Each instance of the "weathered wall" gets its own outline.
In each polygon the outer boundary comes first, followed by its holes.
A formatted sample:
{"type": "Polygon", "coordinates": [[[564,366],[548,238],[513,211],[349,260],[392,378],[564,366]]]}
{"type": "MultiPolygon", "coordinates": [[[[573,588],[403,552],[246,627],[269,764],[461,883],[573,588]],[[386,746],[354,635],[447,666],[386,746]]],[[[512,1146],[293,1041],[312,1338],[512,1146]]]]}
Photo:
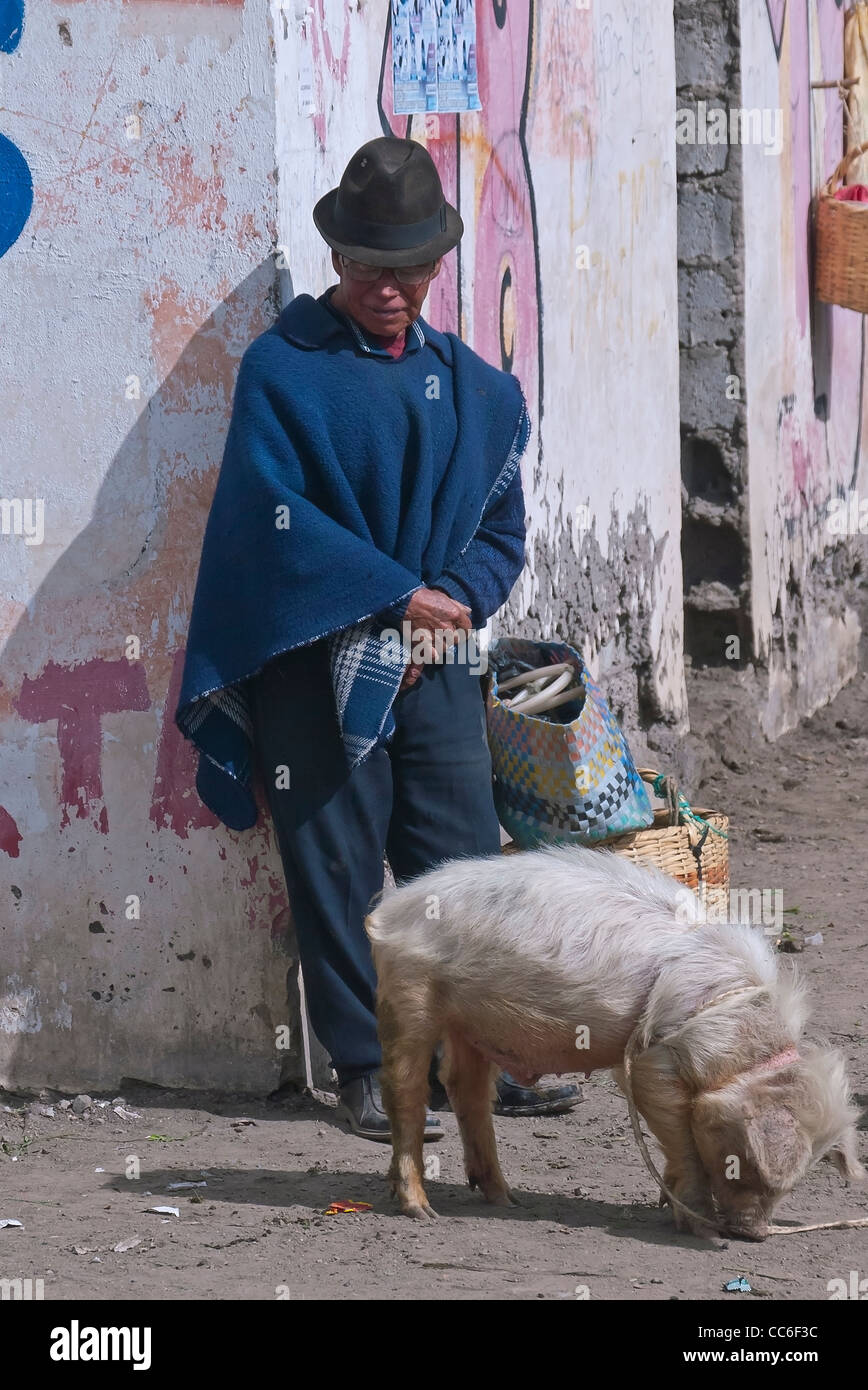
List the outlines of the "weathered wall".
{"type": "Polygon", "coordinates": [[[671,132],[675,106],[674,48],[671,9],[636,0],[595,0],[589,11],[541,4],[534,95],[528,111],[527,138],[536,194],[535,226],[539,248],[543,312],[540,462],[527,476],[531,521],[530,562],[514,616],[528,615],[519,630],[559,631],[580,644],[632,737],[642,725],[656,743],[670,748],[687,721],[683,681],[678,446],[678,375],[675,158],[671,132]],[[588,248],[590,270],[572,270],[576,248],[588,248]]]}
{"type": "Polygon", "coordinates": [[[32,215],[0,263],[3,497],[45,499],[44,544],[0,535],[2,667],[0,694],[0,1077],[23,1085],[112,1086],[124,1075],[194,1084],[224,1078],[254,1086],[276,1065],[270,1027],[286,1019],[282,935],[287,915],[266,826],[241,839],[215,826],[193,792],[193,763],[171,722],[204,519],[222,449],[236,367],[245,345],[274,315],[274,95],[266,0],[204,6],[119,0],[27,4],[20,43],[4,55],[3,133],[24,153],[35,186],[32,215]],[[127,659],[129,637],[140,639],[140,660],[127,659]],[[125,916],[132,896],[140,900],[140,918],[125,916]]]}
{"type": "Polygon", "coordinates": [[[531,522],[528,571],[501,626],[565,633],[584,647],[631,729],[640,717],[665,740],[684,726],[679,525],[673,46],[671,21],[651,20],[643,0],[596,0],[590,10],[518,0],[478,3],[480,114],[422,120],[392,117],[385,3],[313,0],[302,31],[303,5],[228,0],[210,5],[133,0],[31,5],[19,46],[6,56],[4,130],[33,171],[34,210],[2,261],[3,365],[19,413],[5,412],[3,496],[46,499],[44,545],[0,536],[4,654],[0,709],[4,770],[0,827],[0,1079],[35,1085],[114,1087],[125,1074],[168,1083],[267,1087],[298,1060],[275,1051],[273,1030],[288,1018],[283,992],[293,950],[279,864],[267,824],[238,836],[215,825],[194,794],[192,759],[170,725],[201,535],[225,432],[235,371],[242,349],[292,291],[320,292],[333,278],[309,210],[361,141],[391,130],[426,142],[468,227],[459,255],[451,256],[425,311],[439,328],[459,328],[476,349],[521,377],[536,425],[524,472],[531,522]],[[300,78],[312,80],[313,110],[300,109],[300,78]],[[128,660],[128,637],[140,638],[141,658],[128,660]],[[141,899],[140,919],[125,916],[131,896],[141,899]]]}
{"type": "Polygon", "coordinates": [[[858,570],[855,537],[835,536],[826,525],[830,501],[866,484],[864,439],[868,438],[864,318],[850,311],[822,305],[812,299],[809,234],[812,195],[831,172],[843,153],[841,103],[835,91],[811,91],[811,82],[840,78],[843,71],[843,10],[836,0],[769,0],[767,5],[741,0],[743,106],[783,111],[783,149],[780,158],[766,156],[759,144],[744,147],[745,339],[751,552],[751,595],[756,656],[768,666],[768,693],[761,723],[773,737],[828,700],[855,671],[859,630],[852,598],[858,570]]]}

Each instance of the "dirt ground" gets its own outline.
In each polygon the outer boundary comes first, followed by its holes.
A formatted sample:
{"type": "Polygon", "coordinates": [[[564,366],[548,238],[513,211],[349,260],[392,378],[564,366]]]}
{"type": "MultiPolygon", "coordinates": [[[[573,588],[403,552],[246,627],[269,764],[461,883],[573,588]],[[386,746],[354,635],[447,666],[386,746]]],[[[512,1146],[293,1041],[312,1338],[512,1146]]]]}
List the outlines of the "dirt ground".
{"type": "MultiPolygon", "coordinates": [[[[0,1216],[24,1223],[0,1230],[0,1278],[43,1278],[45,1299],[637,1299],[827,1299],[830,1279],[868,1278],[868,1229],[773,1237],[761,1245],[676,1235],[634,1145],[623,1099],[606,1073],[584,1084],[584,1103],[558,1119],[495,1120],[502,1165],[522,1204],[514,1210],[492,1209],[464,1186],[455,1118],[444,1114],[445,1140],[426,1149],[439,1159],[440,1176],[429,1181],[429,1194],[442,1219],[426,1227],[398,1216],[386,1191],[387,1149],[350,1136],[327,1108],[308,1097],[258,1102],[124,1085],[122,1097],[97,1097],[80,1115],[55,1092],[36,1098],[0,1093],[0,1216]],[[333,1199],[371,1202],[371,1212],[326,1216],[333,1199]],[[746,1275],[753,1292],[724,1294],[725,1282],[746,1275]],[[153,1206],[176,1206],[179,1216],[155,1214],[153,1206]],[[208,1185],[171,1191],[177,1181],[208,1185]]],[[[710,728],[705,783],[697,772],[695,799],[732,813],[732,886],[782,890],[783,918],[797,946],[818,931],[824,939],[792,957],[810,981],[816,1008],[809,1035],[835,1043],[845,1055],[860,1104],[868,1103],[868,940],[865,921],[868,826],[868,675],[862,674],[809,723],[772,746],[746,735],[738,689],[711,673],[691,678],[694,727],[710,728]]],[[[868,1188],[847,1188],[825,1162],[778,1209],[777,1220],[807,1222],[868,1215],[868,1188]]]]}

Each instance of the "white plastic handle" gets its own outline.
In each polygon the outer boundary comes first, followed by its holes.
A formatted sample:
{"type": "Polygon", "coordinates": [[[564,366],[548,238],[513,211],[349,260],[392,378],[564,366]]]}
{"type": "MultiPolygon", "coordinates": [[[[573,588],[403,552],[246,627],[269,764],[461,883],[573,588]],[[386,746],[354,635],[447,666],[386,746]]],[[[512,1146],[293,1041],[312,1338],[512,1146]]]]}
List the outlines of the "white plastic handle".
{"type": "Polygon", "coordinates": [[[522,713],[531,713],[543,708],[547,708],[549,699],[558,694],[569,686],[573,679],[573,673],[570,669],[555,676],[554,679],[535,692],[529,693],[525,696],[526,687],[512,700],[508,701],[508,708],[520,708],[522,713]]]}
{"type": "Polygon", "coordinates": [[[569,663],[564,662],[545,666],[521,673],[503,682],[498,684],[498,697],[506,692],[534,682],[539,679],[550,676],[555,676],[565,671],[572,672],[573,668],[569,663]]]}
{"type": "Polygon", "coordinates": [[[570,688],[556,692],[552,687],[522,703],[519,707],[520,713],[536,715],[543,712],[547,712],[561,705],[568,703],[578,697],[582,692],[582,688],[578,686],[570,686],[570,688]]]}
{"type": "Polygon", "coordinates": [[[517,689],[515,697],[503,701],[506,708],[515,709],[523,714],[534,715],[545,712],[576,699],[582,692],[582,686],[571,684],[575,678],[574,669],[570,663],[564,662],[520,674],[503,683],[498,689],[498,698],[506,690],[517,689]],[[531,693],[530,686],[537,682],[542,682],[541,688],[531,693]]]}
{"type": "Polygon", "coordinates": [[[554,695],[568,686],[572,678],[572,671],[568,669],[550,679],[544,678],[537,682],[530,683],[519,689],[516,694],[504,702],[509,708],[514,709],[519,705],[524,712],[526,706],[542,697],[549,695],[554,695]]]}

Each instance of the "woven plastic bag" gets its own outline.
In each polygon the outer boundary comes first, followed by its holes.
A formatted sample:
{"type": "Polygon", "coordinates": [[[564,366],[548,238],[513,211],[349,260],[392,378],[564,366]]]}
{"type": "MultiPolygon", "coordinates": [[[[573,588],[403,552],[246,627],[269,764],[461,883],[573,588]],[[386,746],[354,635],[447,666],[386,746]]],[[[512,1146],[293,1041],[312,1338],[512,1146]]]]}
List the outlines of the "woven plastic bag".
{"type": "Polygon", "coordinates": [[[652,826],[654,818],[648,791],[639,775],[625,738],[603,695],[590,676],[579,653],[566,643],[506,637],[495,640],[487,651],[491,674],[486,707],[488,739],[492,759],[495,807],[501,824],[521,849],[549,842],[589,844],[626,831],[652,826]],[[508,708],[498,696],[498,683],[517,669],[531,669],[561,662],[572,664],[583,691],[579,716],[566,723],[508,708]]]}

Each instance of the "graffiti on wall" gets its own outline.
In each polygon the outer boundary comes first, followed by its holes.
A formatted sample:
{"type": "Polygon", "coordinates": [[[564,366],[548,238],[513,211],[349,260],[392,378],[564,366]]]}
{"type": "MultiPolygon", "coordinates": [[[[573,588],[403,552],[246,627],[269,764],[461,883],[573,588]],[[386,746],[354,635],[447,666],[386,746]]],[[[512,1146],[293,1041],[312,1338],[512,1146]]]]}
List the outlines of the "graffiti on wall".
{"type": "MultiPolygon", "coordinates": [[[[29,218],[33,203],[33,187],[30,169],[22,152],[11,140],[0,133],[0,258],[16,242],[29,218]]],[[[13,54],[20,44],[24,25],[24,0],[0,0],[0,54],[13,54]]]]}
{"type": "Polygon", "coordinates": [[[457,324],[465,337],[464,285],[472,285],[470,344],[482,357],[520,379],[533,419],[540,424],[542,401],[542,359],[539,248],[533,185],[526,141],[526,126],[532,71],[535,0],[485,0],[477,9],[477,67],[481,111],[470,114],[392,116],[392,64],[388,23],[383,48],[378,100],[383,133],[419,139],[426,145],[438,169],[446,198],[461,211],[472,199],[476,232],[471,251],[460,242],[455,255],[446,258],[440,275],[432,286],[428,313],[434,325],[452,329],[457,324]],[[466,146],[473,168],[472,180],[463,181],[459,150],[466,146]],[[472,255],[472,266],[465,266],[466,255],[472,255]]]}
{"type": "Polygon", "coordinates": [[[783,33],[787,4],[787,0],[766,0],[766,3],[776,55],[780,60],[783,38],[783,33]]]}

